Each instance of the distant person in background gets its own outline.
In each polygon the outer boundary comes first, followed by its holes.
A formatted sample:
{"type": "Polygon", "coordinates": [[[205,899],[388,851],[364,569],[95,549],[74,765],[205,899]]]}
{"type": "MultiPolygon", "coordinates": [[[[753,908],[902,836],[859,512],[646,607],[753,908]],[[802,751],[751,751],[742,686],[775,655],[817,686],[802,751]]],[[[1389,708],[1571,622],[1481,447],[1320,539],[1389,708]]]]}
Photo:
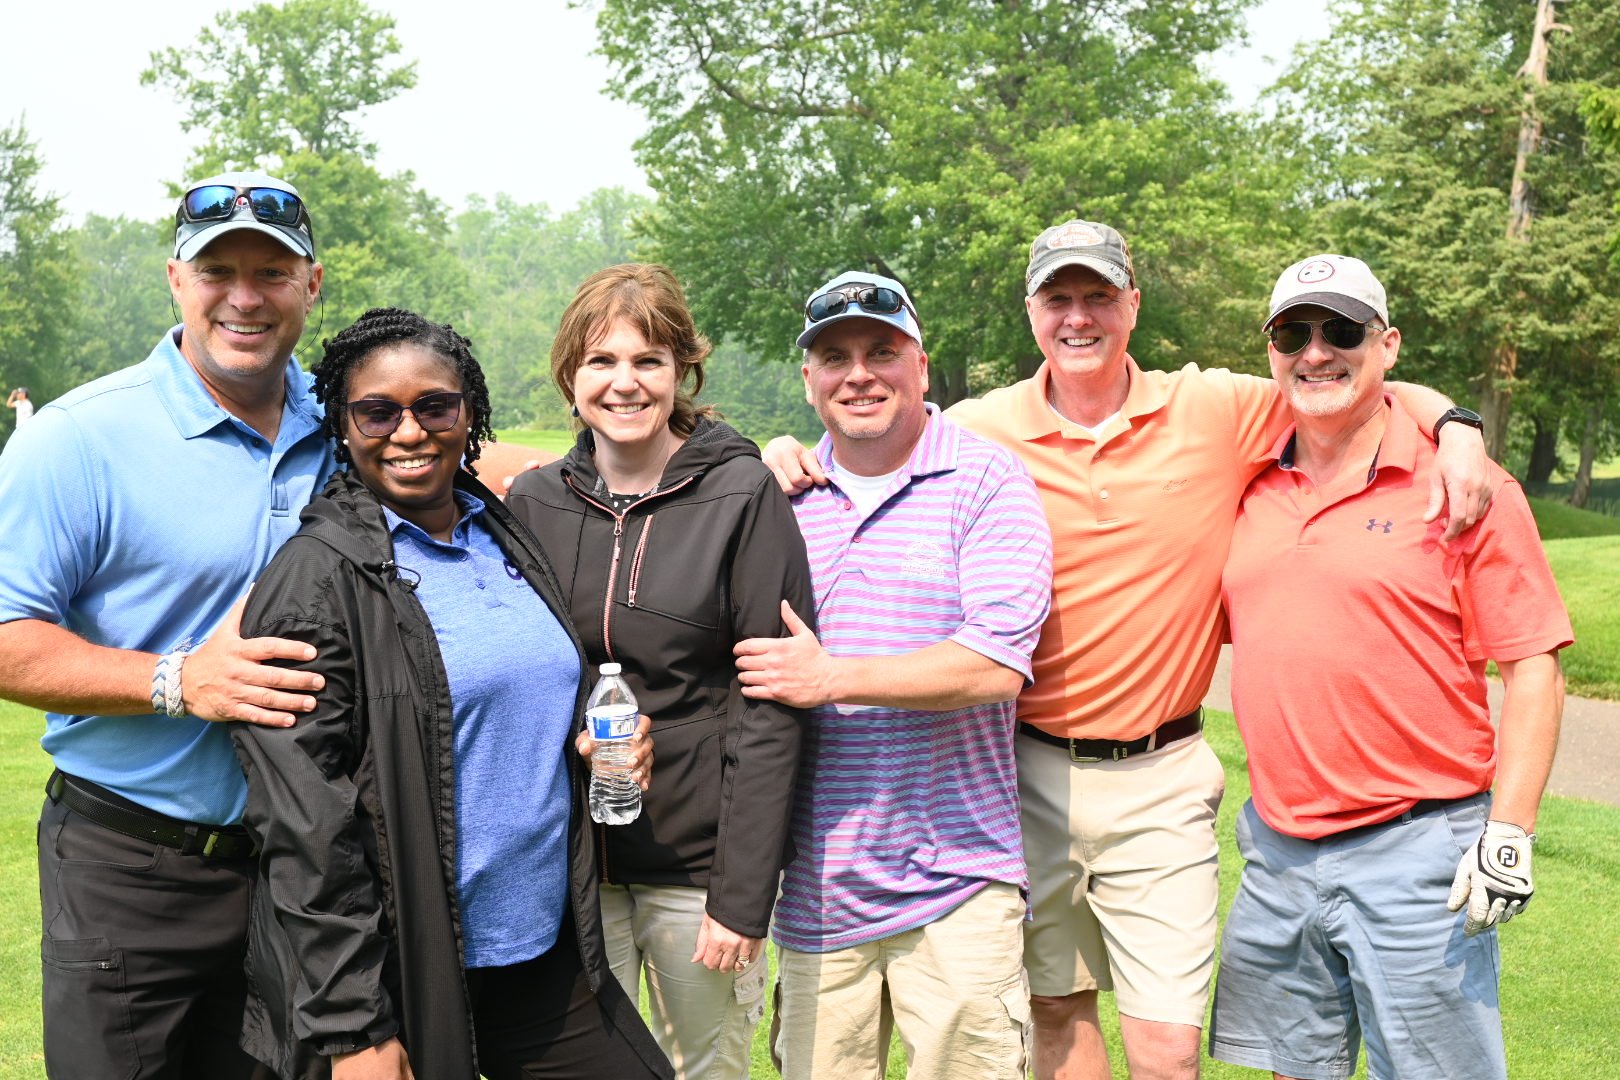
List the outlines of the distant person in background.
{"type": "Polygon", "coordinates": [[[34,406],[29,397],[29,393],[27,387],[17,387],[9,394],[5,405],[15,412],[15,424],[19,429],[34,416],[34,406]]]}
{"type": "Polygon", "coordinates": [[[1496,924],[1515,916],[1532,897],[1531,853],[1537,810],[1556,750],[1564,694],[1557,652],[1572,643],[1572,632],[1522,489],[1494,463],[1489,466],[1495,496],[1482,520],[1453,538],[1423,515],[1436,453],[1428,434],[1385,387],[1402,339],[1389,319],[1384,288],[1362,260],[1326,253],[1290,266],[1277,281],[1267,321],[1271,370],[1295,422],[1270,448],[1270,466],[1250,484],[1241,504],[1221,584],[1233,642],[1232,700],[1247,750],[1253,797],[1238,814],[1237,835],[1246,866],[1226,923],[1210,1031],[1211,1056],[1292,1079],[1350,1077],[1364,1039],[1372,1077],[1505,1080],[1496,924]],[[1499,734],[1493,727],[1486,696],[1486,658],[1496,661],[1505,689],[1499,734]]]}
{"type": "Polygon", "coordinates": [[[245,610],[244,627],[309,643],[316,657],[301,666],[324,677],[316,708],[291,728],[237,727],[233,735],[248,777],[247,827],[263,846],[251,946],[247,1047],[285,1078],[350,1077],[433,1080],[578,1080],[669,1076],[669,1067],[607,965],[598,910],[596,853],[584,804],[583,770],[572,746],[587,690],[584,659],[555,576],[532,536],[471,473],[489,431],[489,392],[466,338],[410,312],[375,308],[329,341],[313,375],[343,470],[302,514],[303,526],[264,571],[245,610]]]}
{"type": "Polygon", "coordinates": [[[585,280],[563,316],[552,350],[553,379],[582,424],[577,443],[563,460],[515,479],[509,502],[513,514],[536,533],[559,578],[591,666],[618,662],[652,728],[658,751],[643,810],[635,822],[596,829],[604,876],[600,904],[613,970],[633,1001],[645,971],[652,1031],[681,1076],[698,1080],[742,1080],[748,1075],[751,1034],[764,1009],[766,966],[762,953],[783,863],[800,750],[802,710],[742,696],[731,654],[736,641],[784,635],[783,601],[802,613],[813,610],[809,566],[792,510],[751,442],[695,404],[710,343],[698,333],[675,276],[661,266],[630,264],[605,269],[585,280]]]}

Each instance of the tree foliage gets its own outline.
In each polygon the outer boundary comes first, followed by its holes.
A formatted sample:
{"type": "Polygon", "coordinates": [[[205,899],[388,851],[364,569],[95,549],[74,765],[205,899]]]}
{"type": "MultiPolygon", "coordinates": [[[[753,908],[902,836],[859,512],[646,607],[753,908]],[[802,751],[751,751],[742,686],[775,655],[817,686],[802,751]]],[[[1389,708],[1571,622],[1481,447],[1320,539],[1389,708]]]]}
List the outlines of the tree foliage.
{"type": "Polygon", "coordinates": [[[522,205],[502,195],[492,204],[476,197],[455,221],[448,249],[467,270],[468,280],[462,305],[454,316],[460,329],[469,335],[492,388],[496,427],[537,425],[560,430],[570,426],[567,410],[550,382],[549,347],[563,312],[582,280],[600,268],[634,259],[633,220],[649,206],[646,198],[620,189],[604,189],[591,193],[574,209],[555,216],[545,205],[522,205]]]}
{"type": "Polygon", "coordinates": [[[1620,188],[1620,159],[1594,154],[1579,113],[1582,101],[1620,81],[1613,62],[1620,8],[1614,0],[1573,0],[1558,10],[1568,28],[1552,37],[1548,85],[1533,96],[1543,135],[1528,163],[1533,215],[1527,240],[1513,241],[1507,234],[1509,198],[1525,86],[1520,74],[1528,49],[1536,5],[1518,0],[1371,0],[1358,6],[1343,5],[1332,37],[1306,50],[1286,80],[1292,110],[1315,156],[1309,188],[1320,209],[1319,233],[1378,267],[1390,289],[1392,314],[1403,330],[1402,372],[1469,400],[1477,399],[1487,356],[1506,342],[1520,353],[1516,394],[1526,426],[1515,447],[1522,451],[1531,426],[1552,424],[1593,397],[1613,399],[1620,362],[1615,281],[1605,248],[1616,227],[1613,192],[1620,188]]]}
{"type": "MultiPolygon", "coordinates": [[[[59,362],[76,307],[74,301],[76,266],[58,199],[37,187],[42,160],[21,119],[0,129],[0,382],[7,392],[15,386],[27,386],[35,404],[42,404],[72,386],[59,362]]],[[[15,420],[10,409],[0,415],[0,434],[8,435],[15,420]]]]}
{"type": "Polygon", "coordinates": [[[285,161],[300,151],[322,158],[338,155],[372,156],[376,147],[363,142],[355,122],[360,112],[416,85],[415,63],[396,64],[400,49],[391,17],[372,11],[360,0],[288,0],[283,4],[261,3],[249,9],[220,14],[213,27],[202,28],[193,44],[156,51],[141,78],[143,85],[163,84],[187,105],[184,130],[205,132],[208,138],[198,152],[198,162],[249,162],[270,159],[285,161]]]}
{"type": "Polygon", "coordinates": [[[1146,298],[1135,351],[1148,363],[1229,362],[1238,326],[1252,336],[1256,295],[1273,251],[1284,250],[1293,223],[1271,211],[1289,198],[1285,172],[1254,153],[1253,135],[1225,109],[1224,89],[1199,69],[1199,58],[1237,36],[1248,0],[1098,0],[1083,5],[1049,0],[838,0],[815,4],[726,0],[605,0],[598,17],[603,49],[615,68],[613,91],[646,111],[653,125],[637,151],[661,202],[648,222],[652,251],[684,276],[708,328],[766,357],[789,357],[800,319],[795,301],[837,270],[865,267],[905,279],[919,305],[935,372],[935,395],[947,401],[965,394],[969,369],[1001,381],[1036,358],[1022,310],[1022,275],[1031,239],[1044,227],[1075,213],[1115,223],[1132,239],[1146,298]]]}
{"type": "Polygon", "coordinates": [[[372,163],[376,148],[361,139],[356,123],[363,109],[390,99],[415,83],[415,63],[401,63],[393,19],[368,8],[361,0],[289,0],[222,14],[191,43],[153,53],[142,83],[168,86],[187,108],[186,130],[208,132],[187,170],[191,178],[229,170],[264,170],[293,182],[310,206],[318,257],[325,266],[321,334],[336,333],[367,308],[381,304],[416,308],[430,315],[465,305],[466,276],[461,266],[445,249],[450,227],[445,205],[417,187],[410,172],[385,178],[372,163]]]}

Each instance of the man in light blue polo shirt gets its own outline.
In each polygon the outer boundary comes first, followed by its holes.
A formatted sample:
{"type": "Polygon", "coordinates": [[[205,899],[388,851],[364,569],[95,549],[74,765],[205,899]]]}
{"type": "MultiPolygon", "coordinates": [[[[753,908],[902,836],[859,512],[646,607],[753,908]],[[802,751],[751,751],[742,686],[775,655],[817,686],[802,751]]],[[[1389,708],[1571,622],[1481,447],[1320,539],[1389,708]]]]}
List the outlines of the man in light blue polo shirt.
{"type": "Polygon", "coordinates": [[[291,355],[321,288],[309,216],[294,187],[272,177],[238,172],[199,181],[182,197],[167,278],[183,319],[141,363],[90,383],[39,409],[0,454],[0,529],[8,548],[0,569],[0,696],[48,711],[44,747],[55,763],[39,828],[46,1071],[53,1077],[254,1076],[259,1067],[238,1049],[251,845],[238,825],[246,790],[223,719],[285,725],[314,705],[319,676],[266,664],[271,659],[310,659],[312,649],[292,640],[239,638],[237,602],[282,542],[297,530],[299,513],[334,467],[308,380],[291,355]]]}

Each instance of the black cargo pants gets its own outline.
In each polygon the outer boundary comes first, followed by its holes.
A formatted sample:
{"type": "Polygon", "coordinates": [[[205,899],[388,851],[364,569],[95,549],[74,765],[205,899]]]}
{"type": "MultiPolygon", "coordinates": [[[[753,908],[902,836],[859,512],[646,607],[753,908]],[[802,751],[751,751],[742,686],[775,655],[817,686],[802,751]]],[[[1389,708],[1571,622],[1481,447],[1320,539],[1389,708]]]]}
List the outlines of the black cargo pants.
{"type": "Polygon", "coordinates": [[[46,1071],[51,1080],[268,1080],[271,1074],[238,1048],[245,990],[243,966],[253,859],[213,860],[122,835],[94,823],[47,799],[37,830],[42,919],[43,1009],[46,1071]]]}

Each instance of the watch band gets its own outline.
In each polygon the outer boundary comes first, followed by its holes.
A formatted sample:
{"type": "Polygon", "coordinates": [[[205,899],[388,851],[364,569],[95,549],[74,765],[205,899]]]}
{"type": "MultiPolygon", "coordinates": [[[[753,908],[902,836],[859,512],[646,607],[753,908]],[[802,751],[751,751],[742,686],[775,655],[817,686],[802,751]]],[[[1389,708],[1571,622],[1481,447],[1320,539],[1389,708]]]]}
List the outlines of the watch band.
{"type": "Polygon", "coordinates": [[[1438,444],[1441,430],[1447,423],[1455,421],[1474,428],[1483,433],[1484,423],[1482,417],[1477,413],[1470,410],[1455,406],[1445,411],[1437,420],[1432,430],[1432,440],[1438,444]]]}

